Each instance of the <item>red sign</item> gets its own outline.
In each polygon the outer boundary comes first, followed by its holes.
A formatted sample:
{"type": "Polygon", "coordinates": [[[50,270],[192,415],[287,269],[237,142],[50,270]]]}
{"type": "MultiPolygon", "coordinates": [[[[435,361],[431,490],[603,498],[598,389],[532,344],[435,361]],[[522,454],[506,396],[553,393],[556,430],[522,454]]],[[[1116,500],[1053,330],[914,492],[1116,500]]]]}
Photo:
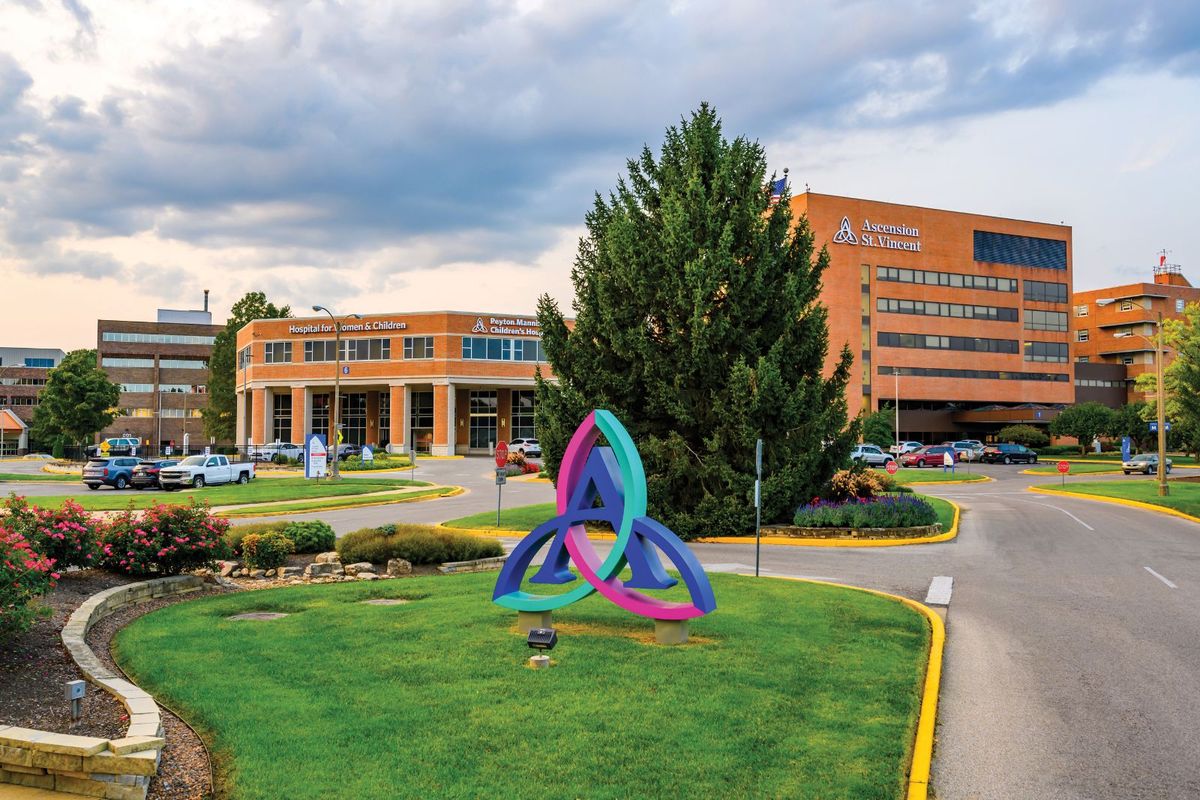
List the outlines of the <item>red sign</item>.
{"type": "Polygon", "coordinates": [[[503,440],[497,443],[495,450],[495,462],[498,468],[502,468],[506,465],[508,457],[508,449],[507,445],[503,440]]]}
{"type": "Polygon", "coordinates": [[[889,474],[894,475],[898,470],[898,466],[894,460],[886,463],[885,469],[889,474]]]}
{"type": "Polygon", "coordinates": [[[1070,463],[1064,460],[1057,463],[1057,471],[1062,474],[1068,473],[1070,469],[1070,463]]]}

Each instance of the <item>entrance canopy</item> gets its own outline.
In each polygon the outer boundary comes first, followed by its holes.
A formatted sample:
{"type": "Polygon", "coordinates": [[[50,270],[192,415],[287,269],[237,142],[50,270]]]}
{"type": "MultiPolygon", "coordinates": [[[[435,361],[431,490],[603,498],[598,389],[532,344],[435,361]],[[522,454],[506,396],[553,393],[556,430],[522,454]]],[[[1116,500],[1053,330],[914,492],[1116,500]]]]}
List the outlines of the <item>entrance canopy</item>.
{"type": "Polygon", "coordinates": [[[20,434],[27,430],[28,426],[10,409],[0,409],[0,429],[7,433],[11,433],[20,434]]]}

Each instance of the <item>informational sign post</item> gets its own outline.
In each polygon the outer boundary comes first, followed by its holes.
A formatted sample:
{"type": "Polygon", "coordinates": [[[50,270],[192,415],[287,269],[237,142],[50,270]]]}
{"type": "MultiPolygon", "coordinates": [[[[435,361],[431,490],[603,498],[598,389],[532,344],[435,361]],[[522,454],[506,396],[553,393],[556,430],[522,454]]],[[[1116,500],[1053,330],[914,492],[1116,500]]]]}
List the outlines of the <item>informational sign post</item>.
{"type": "Polygon", "coordinates": [[[1062,460],[1057,463],[1057,470],[1060,474],[1062,483],[1065,487],[1065,477],[1070,469],[1070,462],[1062,460]]]}
{"type": "Polygon", "coordinates": [[[374,456],[372,448],[368,445],[364,445],[361,452],[361,460],[364,466],[373,466],[374,456]]]}
{"type": "Polygon", "coordinates": [[[409,447],[410,469],[410,480],[415,478],[415,466],[416,458],[415,445],[410,443],[409,447]]]}
{"type": "Polygon", "coordinates": [[[754,499],[756,511],[756,538],[755,561],[755,576],[759,577],[760,567],[761,529],[761,489],[762,465],[763,439],[756,439],[756,445],[755,456],[756,476],[754,494],[754,499]]]}
{"type": "Polygon", "coordinates": [[[495,447],[496,478],[497,492],[497,507],[496,526],[500,527],[501,501],[502,487],[506,483],[507,477],[507,470],[508,448],[506,442],[500,440],[495,447]]]}
{"type": "Polygon", "coordinates": [[[886,472],[890,475],[895,475],[899,468],[897,462],[893,460],[887,463],[885,467],[886,472]]]}
{"type": "Polygon", "coordinates": [[[305,444],[305,479],[319,479],[327,476],[328,468],[328,455],[327,440],[325,434],[308,434],[305,444]]]}

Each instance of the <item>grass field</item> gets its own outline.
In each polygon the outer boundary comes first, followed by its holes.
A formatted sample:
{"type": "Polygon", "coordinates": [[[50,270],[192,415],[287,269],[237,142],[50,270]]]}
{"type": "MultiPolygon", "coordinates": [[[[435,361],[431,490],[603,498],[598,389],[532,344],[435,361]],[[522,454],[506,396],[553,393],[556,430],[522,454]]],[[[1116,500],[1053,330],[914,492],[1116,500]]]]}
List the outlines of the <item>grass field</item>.
{"type": "Polygon", "coordinates": [[[78,483],[81,479],[80,475],[55,474],[42,472],[34,473],[6,473],[0,472],[0,482],[73,482],[78,483]]]}
{"type": "Polygon", "coordinates": [[[220,516],[231,518],[244,517],[255,517],[273,514],[296,513],[315,510],[329,510],[370,505],[413,501],[422,498],[439,497],[458,492],[460,487],[445,486],[429,489],[419,490],[393,495],[363,495],[344,497],[335,497],[286,503],[264,507],[260,505],[222,511],[220,516]]]}
{"type": "Polygon", "coordinates": [[[985,476],[978,473],[968,473],[966,467],[960,463],[955,472],[943,473],[940,467],[936,468],[917,468],[913,467],[901,468],[893,477],[898,485],[910,485],[924,483],[955,482],[977,482],[985,480],[985,476]]]}
{"type": "MultiPolygon", "coordinates": [[[[1081,462],[1071,462],[1069,475],[1090,474],[1121,473],[1120,463],[1108,464],[1101,464],[1081,462]]],[[[1037,474],[1058,475],[1056,461],[1052,463],[1041,463],[1029,467],[1028,471],[1037,474]]]]}
{"type": "Polygon", "coordinates": [[[81,492],[36,498],[35,504],[42,507],[58,508],[68,499],[74,500],[88,510],[122,510],[132,505],[136,509],[148,508],[156,503],[187,503],[193,497],[214,506],[349,496],[402,488],[408,486],[429,486],[430,484],[417,481],[375,478],[362,478],[348,479],[337,482],[307,480],[303,478],[257,479],[246,485],[230,484],[195,490],[166,492],[104,489],[91,492],[80,484],[81,492]]]}
{"type": "Polygon", "coordinates": [[[1068,480],[1065,487],[1057,483],[1044,485],[1045,488],[1086,495],[1109,497],[1137,501],[1167,507],[1194,516],[1200,517],[1200,483],[1185,483],[1172,480],[1169,485],[1171,494],[1166,497],[1157,496],[1157,481],[1152,478],[1104,482],[1072,482],[1068,480]]]}
{"type": "MultiPolygon", "coordinates": [[[[1090,453],[1081,456],[1077,453],[1063,456],[1039,456],[1040,460],[1047,461],[1054,461],[1063,460],[1074,461],[1079,460],[1120,462],[1122,458],[1120,452],[1106,452],[1100,454],[1090,453]]],[[[1167,457],[1176,465],[1184,465],[1195,466],[1198,462],[1194,457],[1177,453],[1168,453],[1167,457]]],[[[1148,452],[1158,452],[1152,447],[1148,452]]]]}
{"type": "MultiPolygon", "coordinates": [[[[494,511],[481,513],[452,520],[443,523],[446,527],[463,529],[507,530],[521,532],[527,532],[554,516],[556,512],[554,503],[544,503],[503,509],[500,516],[500,524],[496,525],[496,515],[494,511]]],[[[948,531],[952,523],[954,510],[950,503],[935,497],[919,495],[933,506],[938,514],[938,519],[944,531],[948,531]]],[[[713,531],[710,536],[732,535],[726,532],[713,531]]]]}
{"type": "Polygon", "coordinates": [[[560,638],[552,669],[536,672],[525,667],[530,652],[515,626],[515,613],[490,603],[494,573],[249,592],[176,604],[140,618],[117,635],[117,659],[138,684],[182,712],[213,746],[225,796],[237,800],[328,798],[467,797],[561,798],[700,797],[902,798],[931,634],[925,618],[895,601],[838,587],[713,574],[718,610],[690,624],[690,644],[670,648],[653,644],[653,626],[594,595],[554,615],[560,638]],[[269,622],[229,621],[226,616],[250,611],[284,611],[292,616],[269,622]],[[405,605],[369,606],[358,601],[381,597],[409,598],[405,605]]]}

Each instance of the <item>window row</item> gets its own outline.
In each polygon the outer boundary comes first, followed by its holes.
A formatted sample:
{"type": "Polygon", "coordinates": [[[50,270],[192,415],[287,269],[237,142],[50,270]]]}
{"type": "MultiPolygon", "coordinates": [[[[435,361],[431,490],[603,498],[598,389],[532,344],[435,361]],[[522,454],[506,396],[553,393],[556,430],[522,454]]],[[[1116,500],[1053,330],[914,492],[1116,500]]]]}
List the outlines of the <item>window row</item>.
{"type": "Polygon", "coordinates": [[[1018,280],[1013,278],[961,274],[924,270],[918,270],[879,266],[876,273],[877,280],[886,281],[974,289],[1003,292],[1017,292],[1018,280]]]}
{"type": "MultiPolygon", "coordinates": [[[[365,338],[361,339],[341,340],[341,361],[369,361],[390,360],[391,356],[390,352],[391,340],[387,338],[365,338]]],[[[304,342],[304,362],[327,362],[336,360],[337,340],[316,340],[304,342]]]]}
{"type": "MultiPolygon", "coordinates": [[[[156,366],[154,358],[124,357],[101,357],[101,367],[122,368],[152,368],[156,366]]],[[[207,361],[194,359],[160,359],[157,366],[162,369],[208,369],[207,361]]]]}
{"type": "Polygon", "coordinates": [[[1067,254],[1066,241],[985,231],[974,230],[974,260],[978,262],[994,263],[1061,270],[1067,270],[1067,254]]]}
{"type": "Polygon", "coordinates": [[[1067,285],[1063,283],[1058,283],[1028,280],[1024,282],[1024,299],[1032,301],[1062,303],[1067,303],[1067,285]]]}
{"type": "Polygon", "coordinates": [[[928,301],[887,298],[877,298],[877,311],[884,312],[997,321],[1018,321],[1017,308],[984,306],[928,301]]]}
{"type": "Polygon", "coordinates": [[[33,406],[38,404],[38,398],[35,396],[16,396],[8,397],[0,396],[0,405],[21,406],[33,406]]]}
{"type": "Polygon", "coordinates": [[[15,378],[8,378],[0,377],[0,385],[42,386],[48,384],[48,379],[44,378],[31,378],[27,377],[15,378]]]}
{"type": "Polygon", "coordinates": [[[28,368],[52,368],[55,366],[55,362],[53,358],[24,358],[24,366],[28,368]]]}
{"type": "Polygon", "coordinates": [[[896,368],[887,366],[880,366],[877,373],[882,376],[890,376],[898,372],[900,376],[1001,380],[1060,382],[1067,382],[1071,379],[1067,374],[1051,373],[1036,373],[1016,371],[1007,371],[905,367],[896,368]]]}
{"type": "MultiPolygon", "coordinates": [[[[185,409],[179,408],[162,408],[157,415],[161,418],[199,418],[202,416],[200,408],[185,409]]],[[[145,407],[121,408],[121,415],[124,416],[144,418],[152,418],[156,416],[154,408],[145,407]]]]}
{"type": "Polygon", "coordinates": [[[1081,379],[1077,378],[1074,383],[1076,386],[1102,388],[1125,388],[1125,380],[1081,379]]]}
{"type": "Polygon", "coordinates": [[[165,344],[202,345],[213,345],[216,337],[212,336],[123,332],[107,331],[102,334],[102,341],[109,342],[165,344]]]}
{"type": "MultiPolygon", "coordinates": [[[[199,384],[159,384],[159,392],[164,393],[206,394],[206,386],[199,384]]],[[[146,383],[121,383],[121,393],[154,393],[154,384],[146,383]]]]}
{"type": "Polygon", "coordinates": [[[527,361],[540,362],[544,361],[544,354],[540,341],[528,339],[517,339],[486,337],[462,337],[462,358],[468,360],[484,360],[527,361]]]}
{"type": "Polygon", "coordinates": [[[1043,311],[1031,309],[1024,309],[1024,328],[1029,330],[1068,331],[1068,321],[1066,312],[1048,311],[1043,311]]]}
{"type": "Polygon", "coordinates": [[[1061,342],[1049,342],[1033,341],[1024,343],[1024,357],[1026,361],[1043,362],[1060,362],[1064,363],[1068,361],[1068,344],[1061,342]]]}
{"type": "Polygon", "coordinates": [[[900,333],[879,332],[876,340],[880,347],[893,347],[1016,354],[1020,343],[1016,340],[900,333]]]}

